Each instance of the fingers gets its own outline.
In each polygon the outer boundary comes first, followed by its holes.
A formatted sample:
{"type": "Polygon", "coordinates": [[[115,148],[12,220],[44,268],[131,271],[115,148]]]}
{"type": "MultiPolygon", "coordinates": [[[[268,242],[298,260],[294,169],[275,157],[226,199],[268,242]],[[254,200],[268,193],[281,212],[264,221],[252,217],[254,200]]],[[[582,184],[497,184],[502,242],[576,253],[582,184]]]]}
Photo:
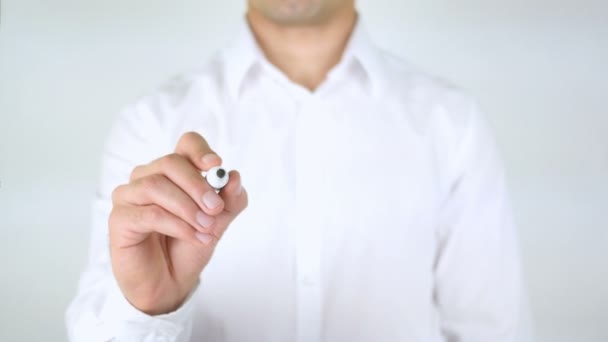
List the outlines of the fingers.
{"type": "Polygon", "coordinates": [[[118,187],[113,194],[114,209],[111,217],[118,227],[125,227],[132,232],[135,240],[145,238],[144,235],[155,232],[183,240],[196,240],[207,244],[217,242],[230,223],[248,205],[248,196],[241,184],[240,174],[236,171],[230,171],[228,184],[218,193],[208,184],[201,173],[221,164],[222,160],[209,146],[205,139],[195,132],[188,132],[181,137],[176,147],[175,152],[134,169],[131,175],[129,184],[118,187]],[[158,225],[152,218],[159,219],[158,225]],[[175,228],[169,225],[175,223],[175,228]]]}
{"type": "Polygon", "coordinates": [[[189,132],[182,135],[176,147],[175,152],[176,153],[183,156],[195,166],[202,171],[206,171],[212,167],[221,165],[223,160],[210,148],[206,140],[200,135],[194,132],[189,132]]]}
{"type": "MultiPolygon", "coordinates": [[[[132,208],[138,213],[138,207],[157,206],[182,221],[181,225],[186,224],[193,230],[212,235],[215,240],[219,240],[229,225],[239,213],[245,209],[248,203],[248,196],[241,183],[241,178],[238,171],[230,171],[230,179],[227,185],[217,194],[213,193],[224,201],[224,210],[215,216],[207,214],[201,210],[191,197],[164,175],[160,174],[153,174],[138,178],[128,184],[117,187],[112,195],[114,205],[132,208]]],[[[137,215],[124,215],[128,218],[137,219],[137,215]]],[[[163,232],[150,228],[148,232],[155,231],[161,233],[163,232]]],[[[142,234],[146,231],[136,230],[134,231],[142,234]]],[[[199,238],[210,238],[200,234],[199,238]]],[[[128,224],[126,229],[133,229],[128,224]]],[[[147,222],[144,216],[143,225],[147,222]]],[[[154,212],[148,214],[153,216],[154,212]]],[[[121,223],[121,227],[126,226],[121,223]]],[[[186,238],[191,237],[186,234],[186,238]]],[[[181,237],[170,235],[177,238],[181,237]]]]}
{"type": "Polygon", "coordinates": [[[242,180],[238,171],[232,170],[230,174],[229,182],[219,193],[225,202],[224,211],[216,216],[216,224],[214,228],[214,235],[220,238],[223,234],[229,225],[248,205],[248,195],[245,189],[242,185],[242,180]]]}
{"type": "Polygon", "coordinates": [[[175,153],[162,157],[146,165],[136,167],[131,174],[131,181],[157,174],[161,174],[165,176],[190,196],[199,207],[208,215],[215,216],[224,210],[224,201],[206,181],[198,169],[193,166],[191,162],[181,155],[175,153]]]}
{"type": "Polygon", "coordinates": [[[222,198],[224,202],[224,212],[236,215],[243,210],[246,206],[246,202],[247,196],[241,196],[244,191],[242,185],[240,173],[235,170],[229,171],[229,180],[225,187],[218,193],[222,198]]]}
{"type": "Polygon", "coordinates": [[[190,196],[163,175],[159,174],[154,174],[136,180],[127,185],[119,186],[113,193],[113,202],[118,205],[135,205],[142,206],[155,204],[163,208],[201,232],[211,232],[216,218],[203,212],[190,196]]]}
{"type": "Polygon", "coordinates": [[[124,234],[118,234],[121,238],[120,247],[128,247],[136,245],[140,243],[144,240],[152,233],[157,233],[201,245],[208,245],[215,240],[211,237],[200,238],[204,235],[195,231],[189,224],[157,205],[136,206],[120,205],[115,205],[110,216],[110,234],[114,236],[118,230],[124,234]]]}

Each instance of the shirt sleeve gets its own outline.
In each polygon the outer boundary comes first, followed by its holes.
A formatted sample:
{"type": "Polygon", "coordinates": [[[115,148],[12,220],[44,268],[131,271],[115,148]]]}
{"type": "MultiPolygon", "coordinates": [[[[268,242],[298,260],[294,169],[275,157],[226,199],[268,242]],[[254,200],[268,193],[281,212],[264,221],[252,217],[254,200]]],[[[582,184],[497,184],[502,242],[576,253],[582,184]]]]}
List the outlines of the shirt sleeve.
{"type": "Polygon", "coordinates": [[[499,342],[530,341],[532,336],[526,320],[527,308],[524,294],[516,230],[513,218],[502,164],[490,131],[477,107],[473,104],[464,119],[458,145],[454,149],[452,176],[448,193],[441,207],[438,231],[439,248],[435,268],[435,299],[439,314],[442,333],[447,342],[477,342],[488,341],[499,342]]]}
{"type": "Polygon", "coordinates": [[[132,169],[137,165],[146,163],[167,152],[164,146],[161,121],[148,104],[141,102],[122,111],[115,121],[105,144],[103,152],[101,178],[92,208],[89,259],[86,268],[81,277],[77,294],[70,304],[66,313],[66,322],[69,340],[73,342],[120,341],[164,341],[181,342],[190,340],[194,299],[198,286],[192,291],[183,305],[172,313],[156,316],[150,316],[138,310],[130,304],[122,294],[115,280],[111,268],[107,221],[112,208],[111,193],[118,185],[127,183],[132,169]]]}

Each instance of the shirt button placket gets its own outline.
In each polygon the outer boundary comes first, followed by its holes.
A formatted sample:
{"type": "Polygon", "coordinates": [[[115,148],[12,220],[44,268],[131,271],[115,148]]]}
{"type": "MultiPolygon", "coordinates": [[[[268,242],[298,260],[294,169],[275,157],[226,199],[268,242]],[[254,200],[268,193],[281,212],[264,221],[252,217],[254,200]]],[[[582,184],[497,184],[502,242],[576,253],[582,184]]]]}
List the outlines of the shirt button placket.
{"type": "Polygon", "coordinates": [[[302,101],[297,114],[296,135],[296,199],[295,236],[296,258],[296,341],[301,342],[319,341],[321,332],[321,300],[320,285],[321,263],[321,244],[322,238],[319,223],[315,221],[315,194],[318,189],[314,188],[314,177],[311,173],[313,169],[318,167],[318,163],[315,159],[315,146],[314,142],[316,130],[317,107],[310,97],[302,101]]]}

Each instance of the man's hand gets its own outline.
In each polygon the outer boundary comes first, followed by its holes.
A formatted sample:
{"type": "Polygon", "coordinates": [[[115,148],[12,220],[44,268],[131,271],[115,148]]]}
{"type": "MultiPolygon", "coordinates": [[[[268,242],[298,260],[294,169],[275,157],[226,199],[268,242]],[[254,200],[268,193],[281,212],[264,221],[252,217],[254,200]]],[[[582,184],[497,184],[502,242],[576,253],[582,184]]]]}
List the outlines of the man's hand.
{"type": "Polygon", "coordinates": [[[129,183],[116,188],[112,194],[113,207],[109,220],[110,245],[113,273],[123,293],[129,302],[141,311],[151,315],[167,313],[177,309],[196,285],[199,275],[210,259],[215,246],[230,223],[247,205],[247,194],[241,185],[240,174],[236,171],[230,171],[228,184],[217,194],[200,173],[221,164],[221,159],[210,148],[204,138],[190,131],[181,137],[174,153],[137,167],[132,172],[129,183]]]}

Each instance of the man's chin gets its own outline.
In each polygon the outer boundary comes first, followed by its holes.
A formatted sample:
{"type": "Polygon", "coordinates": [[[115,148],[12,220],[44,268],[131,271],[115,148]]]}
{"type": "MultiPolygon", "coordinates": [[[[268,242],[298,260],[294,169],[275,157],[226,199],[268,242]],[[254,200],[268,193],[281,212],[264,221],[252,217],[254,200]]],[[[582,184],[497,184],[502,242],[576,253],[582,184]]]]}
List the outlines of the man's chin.
{"type": "Polygon", "coordinates": [[[282,0],[284,1],[279,1],[273,6],[268,6],[260,11],[263,16],[279,25],[292,26],[305,26],[321,24],[328,21],[331,16],[330,10],[324,8],[322,1],[316,0],[282,0]]]}
{"type": "Polygon", "coordinates": [[[277,24],[283,26],[294,26],[292,27],[301,26],[315,26],[327,22],[328,17],[306,16],[283,16],[277,15],[272,17],[267,17],[272,21],[277,24]]]}

